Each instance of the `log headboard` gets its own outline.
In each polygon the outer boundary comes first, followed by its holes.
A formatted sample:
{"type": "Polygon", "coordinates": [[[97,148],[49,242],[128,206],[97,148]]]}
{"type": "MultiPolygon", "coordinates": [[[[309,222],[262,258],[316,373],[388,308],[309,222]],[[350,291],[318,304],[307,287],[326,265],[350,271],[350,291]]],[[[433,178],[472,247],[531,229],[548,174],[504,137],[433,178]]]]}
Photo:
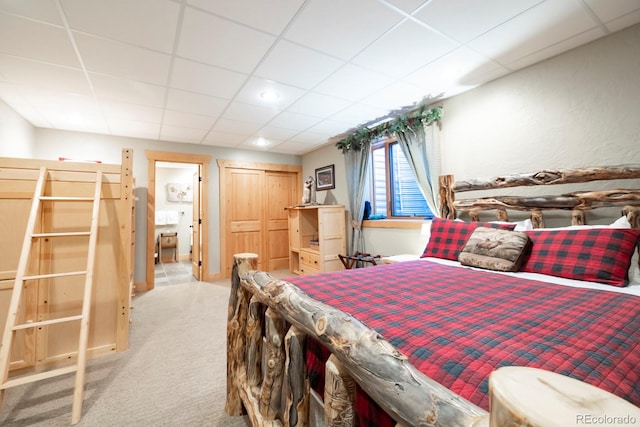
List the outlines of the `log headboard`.
{"type": "Polygon", "coordinates": [[[500,176],[485,180],[478,179],[455,182],[453,175],[442,175],[439,180],[440,188],[439,192],[441,204],[440,215],[444,218],[456,218],[459,212],[467,212],[472,220],[477,221],[479,212],[484,211],[495,210],[497,218],[502,221],[508,221],[507,210],[528,211],[535,229],[544,227],[543,211],[554,210],[571,211],[571,225],[581,225],[586,223],[585,212],[596,208],[620,206],[634,228],[639,228],[637,210],[631,207],[640,206],[640,183],[636,183],[635,188],[593,191],[580,191],[560,195],[523,197],[507,196],[490,196],[472,199],[457,199],[455,194],[472,191],[497,190],[513,187],[547,186],[561,184],[576,184],[597,181],[624,180],[640,180],[640,164],[632,165],[608,166],[572,169],[550,169],[531,173],[500,176]]]}

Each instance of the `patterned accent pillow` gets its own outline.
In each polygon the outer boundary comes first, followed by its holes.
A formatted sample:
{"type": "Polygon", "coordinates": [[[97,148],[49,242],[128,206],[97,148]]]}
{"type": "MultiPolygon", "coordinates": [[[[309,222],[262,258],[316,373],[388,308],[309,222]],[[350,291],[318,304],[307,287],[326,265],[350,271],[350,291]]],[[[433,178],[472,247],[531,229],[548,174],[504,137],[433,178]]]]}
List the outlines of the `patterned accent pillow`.
{"type": "Polygon", "coordinates": [[[545,274],[572,279],[602,283],[622,287],[626,285],[628,278],[627,272],[640,235],[639,229],[595,228],[568,229],[524,231],[529,235],[532,242],[530,253],[521,267],[521,271],[545,274]]]}
{"type": "Polygon", "coordinates": [[[497,228],[507,230],[513,230],[516,224],[480,222],[467,222],[438,218],[434,218],[432,221],[429,241],[421,257],[432,257],[452,260],[457,261],[460,252],[475,229],[480,226],[491,228],[497,228]]]}
{"type": "Polygon", "coordinates": [[[518,271],[530,242],[528,235],[524,232],[504,230],[484,227],[479,227],[474,230],[466,244],[459,255],[460,264],[498,271],[518,271]]]}

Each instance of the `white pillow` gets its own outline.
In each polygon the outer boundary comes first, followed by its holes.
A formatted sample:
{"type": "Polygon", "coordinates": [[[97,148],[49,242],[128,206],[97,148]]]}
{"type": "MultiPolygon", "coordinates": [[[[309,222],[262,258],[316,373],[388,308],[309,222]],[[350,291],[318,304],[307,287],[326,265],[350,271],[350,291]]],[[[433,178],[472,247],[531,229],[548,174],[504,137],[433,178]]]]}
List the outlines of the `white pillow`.
{"type": "Polygon", "coordinates": [[[526,219],[526,220],[511,222],[495,221],[491,221],[492,223],[507,224],[515,224],[515,226],[514,231],[518,231],[533,230],[534,228],[531,220],[530,219],[526,219]]]}

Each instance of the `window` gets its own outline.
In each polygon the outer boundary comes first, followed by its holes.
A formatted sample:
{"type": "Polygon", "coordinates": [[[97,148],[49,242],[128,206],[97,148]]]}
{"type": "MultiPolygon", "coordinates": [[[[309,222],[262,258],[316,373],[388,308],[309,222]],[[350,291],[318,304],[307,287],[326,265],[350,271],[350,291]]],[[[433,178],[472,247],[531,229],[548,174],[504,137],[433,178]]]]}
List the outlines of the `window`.
{"type": "Polygon", "coordinates": [[[372,214],[383,215],[387,217],[433,217],[432,213],[428,207],[409,164],[396,140],[386,140],[372,146],[372,214]]]}

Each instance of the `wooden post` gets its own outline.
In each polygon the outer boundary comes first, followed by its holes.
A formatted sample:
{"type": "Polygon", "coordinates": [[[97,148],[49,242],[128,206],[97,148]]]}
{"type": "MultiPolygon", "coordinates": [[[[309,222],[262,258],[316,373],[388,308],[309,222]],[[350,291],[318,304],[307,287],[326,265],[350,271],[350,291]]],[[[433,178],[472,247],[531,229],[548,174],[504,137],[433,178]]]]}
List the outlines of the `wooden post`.
{"type": "Polygon", "coordinates": [[[497,209],[496,212],[496,217],[498,221],[507,222],[509,221],[507,211],[504,209],[497,209]]]}
{"type": "Polygon", "coordinates": [[[626,216],[632,228],[640,228],[640,208],[632,206],[624,206],[622,210],[622,215],[626,216]]]}
{"type": "Polygon", "coordinates": [[[332,354],[327,361],[325,367],[324,412],[328,427],[352,427],[354,424],[354,407],[356,387],[356,383],[346,370],[341,362],[332,354]]]}
{"type": "Polygon", "coordinates": [[[254,295],[249,303],[246,332],[246,373],[248,386],[251,388],[258,386],[261,378],[262,346],[262,340],[264,313],[263,306],[254,295]]]}
{"type": "Polygon", "coordinates": [[[240,278],[249,271],[257,269],[258,255],[250,253],[242,253],[234,255],[228,311],[227,330],[227,398],[224,411],[231,416],[238,416],[243,414],[243,407],[239,392],[239,378],[245,367],[245,361],[246,347],[245,334],[247,314],[248,292],[240,286],[240,278]]]}
{"type": "Polygon", "coordinates": [[[441,206],[440,210],[440,214],[441,218],[452,219],[456,219],[456,211],[454,207],[455,195],[453,191],[454,178],[453,175],[443,175],[439,177],[439,193],[441,206]]]}
{"type": "Polygon", "coordinates": [[[265,371],[260,392],[260,413],[265,420],[274,420],[280,411],[281,397],[281,392],[284,370],[284,363],[285,359],[284,354],[283,342],[286,330],[286,323],[283,317],[275,310],[268,308],[265,313],[265,347],[262,352],[266,355],[266,362],[265,371]]]}
{"type": "Polygon", "coordinates": [[[586,223],[586,218],[584,210],[574,209],[571,214],[571,225],[585,225],[586,223]]]}
{"type": "Polygon", "coordinates": [[[306,370],[305,355],[305,348],[306,334],[302,331],[293,325],[289,330],[285,338],[285,350],[286,354],[285,373],[285,380],[283,385],[284,409],[284,425],[294,427],[304,427],[308,425],[309,409],[310,388],[306,370]]]}
{"type": "Polygon", "coordinates": [[[534,228],[544,228],[544,220],[542,211],[538,209],[536,209],[531,211],[530,217],[534,228]]]}

